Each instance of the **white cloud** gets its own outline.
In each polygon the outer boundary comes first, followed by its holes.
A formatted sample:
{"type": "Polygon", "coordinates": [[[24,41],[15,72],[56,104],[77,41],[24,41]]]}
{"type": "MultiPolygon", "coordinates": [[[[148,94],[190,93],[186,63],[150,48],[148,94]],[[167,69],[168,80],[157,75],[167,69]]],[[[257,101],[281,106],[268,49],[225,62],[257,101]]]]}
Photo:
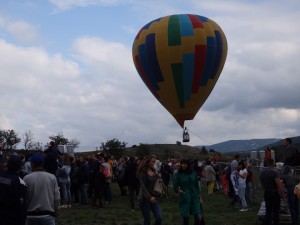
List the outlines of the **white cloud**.
{"type": "Polygon", "coordinates": [[[64,1],[58,0],[49,0],[51,3],[55,5],[57,9],[62,11],[67,10],[71,8],[78,7],[85,7],[98,5],[103,6],[115,5],[121,3],[122,3],[126,0],[62,0],[64,1]]]}
{"type": "Polygon", "coordinates": [[[31,43],[39,38],[39,32],[35,25],[34,25],[23,20],[14,20],[5,18],[0,16],[0,29],[1,29],[9,34],[15,39],[19,41],[27,43],[31,43]]]}
{"type": "MultiPolygon", "coordinates": [[[[213,144],[217,142],[235,139],[282,137],[299,135],[300,96],[299,69],[298,70],[300,28],[297,23],[300,18],[298,1],[288,1],[284,4],[278,1],[204,1],[184,2],[175,0],[159,1],[58,1],[52,0],[51,3],[62,13],[43,18],[49,23],[66,22],[68,29],[66,33],[61,31],[59,35],[47,36],[47,43],[38,42],[43,47],[36,47],[34,43],[40,35],[36,27],[24,19],[10,20],[0,16],[0,28],[4,33],[0,40],[0,59],[1,75],[0,90],[2,107],[0,117],[1,129],[14,129],[20,133],[30,129],[39,141],[46,142],[49,136],[61,132],[68,138],[76,138],[80,140],[84,150],[93,149],[106,139],[117,138],[130,144],[149,143],[174,143],[181,140],[181,129],[172,117],[149,92],[134,68],[131,52],[131,45],[122,43],[123,36],[133,40],[136,32],[149,21],[162,16],[177,13],[192,13],[204,15],[216,21],[222,28],[227,36],[229,49],[227,61],[218,83],[208,99],[193,121],[187,121],[191,137],[190,145],[213,144]],[[64,11],[76,7],[87,7],[85,13],[89,10],[88,6],[117,6],[122,3],[122,17],[116,17],[120,24],[115,29],[127,30],[119,40],[115,33],[111,40],[110,34],[114,29],[105,29],[105,33],[95,32],[96,23],[82,22],[91,26],[91,33],[84,29],[86,33],[80,33],[80,26],[68,26],[70,21],[75,25],[78,18],[83,19],[80,8],[70,12],[64,11]],[[9,32],[19,38],[24,32],[23,41],[32,42],[32,47],[26,47],[9,40],[9,32]],[[53,54],[48,44],[60,42],[62,38],[68,45],[53,54]],[[62,51],[66,49],[71,52],[62,51]]],[[[41,18],[40,26],[47,29],[41,18]]],[[[93,22],[98,15],[92,15],[93,22]]],[[[115,7],[110,7],[111,13],[115,7]]],[[[120,11],[115,11],[118,16],[120,11]]]]}
{"type": "Polygon", "coordinates": [[[12,22],[7,25],[7,29],[16,39],[29,42],[33,41],[37,39],[39,35],[37,29],[32,25],[24,21],[16,21],[12,22]]]}

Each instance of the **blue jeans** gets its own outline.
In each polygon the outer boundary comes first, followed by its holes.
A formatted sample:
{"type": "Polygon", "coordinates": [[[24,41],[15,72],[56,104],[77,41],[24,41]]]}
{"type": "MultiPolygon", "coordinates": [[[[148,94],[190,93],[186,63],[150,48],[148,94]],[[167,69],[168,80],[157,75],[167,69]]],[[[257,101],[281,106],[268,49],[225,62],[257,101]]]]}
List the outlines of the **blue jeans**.
{"type": "Polygon", "coordinates": [[[40,218],[27,218],[27,224],[30,225],[55,225],[55,217],[49,215],[49,216],[44,217],[40,218]]]}
{"type": "Polygon", "coordinates": [[[70,183],[62,183],[61,181],[60,186],[61,187],[63,196],[61,197],[63,197],[62,200],[65,201],[71,202],[71,196],[70,187],[70,183]]]}
{"type": "Polygon", "coordinates": [[[287,188],[287,193],[288,201],[291,217],[291,224],[294,225],[298,225],[299,209],[298,204],[298,200],[294,193],[294,186],[287,188]]]}
{"type": "Polygon", "coordinates": [[[82,183],[80,184],[81,198],[81,204],[88,204],[88,193],[87,195],[88,184],[86,183],[82,183]]]}
{"type": "Polygon", "coordinates": [[[140,200],[139,201],[139,206],[141,210],[142,214],[144,218],[144,225],[150,225],[150,212],[151,210],[154,215],[155,219],[155,225],[161,225],[162,223],[162,215],[160,207],[158,202],[154,203],[152,203],[147,199],[144,197],[140,200]]]}

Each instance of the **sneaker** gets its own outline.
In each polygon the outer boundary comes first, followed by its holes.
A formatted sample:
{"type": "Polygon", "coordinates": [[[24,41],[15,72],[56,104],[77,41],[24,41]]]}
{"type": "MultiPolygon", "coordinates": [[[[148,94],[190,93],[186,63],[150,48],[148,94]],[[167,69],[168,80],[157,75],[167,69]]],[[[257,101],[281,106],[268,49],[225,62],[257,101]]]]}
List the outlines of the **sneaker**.
{"type": "Polygon", "coordinates": [[[71,208],[73,206],[70,204],[66,206],[68,207],[66,208],[71,208]]]}
{"type": "Polygon", "coordinates": [[[244,209],[239,210],[240,212],[244,212],[249,210],[246,208],[244,209]]]}
{"type": "Polygon", "coordinates": [[[61,205],[60,208],[67,208],[67,205],[61,205]]]}

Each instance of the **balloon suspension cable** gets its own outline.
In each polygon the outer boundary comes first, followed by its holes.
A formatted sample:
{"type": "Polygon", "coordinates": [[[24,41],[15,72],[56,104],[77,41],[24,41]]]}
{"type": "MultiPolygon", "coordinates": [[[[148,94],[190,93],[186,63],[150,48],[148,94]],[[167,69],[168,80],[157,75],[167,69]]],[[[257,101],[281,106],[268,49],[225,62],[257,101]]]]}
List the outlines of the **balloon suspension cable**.
{"type": "Polygon", "coordinates": [[[202,140],[206,142],[210,145],[212,145],[212,143],[199,135],[190,130],[188,131],[202,140]]]}
{"type": "MultiPolygon", "coordinates": [[[[191,133],[202,140],[206,142],[210,145],[212,145],[212,143],[199,135],[195,133],[191,130],[189,130],[189,133],[191,133]]],[[[189,124],[190,128],[194,122],[194,120],[190,120],[189,124]]],[[[183,124],[186,126],[183,126],[187,128],[189,126],[187,124],[183,124]]],[[[185,122],[187,122],[186,120],[185,122]]]]}

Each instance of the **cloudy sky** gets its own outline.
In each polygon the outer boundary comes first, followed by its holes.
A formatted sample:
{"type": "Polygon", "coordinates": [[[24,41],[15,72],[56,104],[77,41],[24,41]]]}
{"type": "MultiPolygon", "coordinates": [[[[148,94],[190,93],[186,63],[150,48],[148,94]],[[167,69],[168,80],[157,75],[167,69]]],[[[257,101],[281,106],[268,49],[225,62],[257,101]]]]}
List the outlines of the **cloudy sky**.
{"type": "Polygon", "coordinates": [[[201,15],[210,18],[219,24],[226,35],[228,43],[228,56],[222,73],[212,93],[193,121],[187,123],[191,138],[190,145],[209,145],[229,140],[264,138],[281,138],[300,135],[300,25],[300,0],[209,0],[186,1],[178,0],[105,0],[2,0],[0,4],[0,98],[0,129],[13,129],[21,136],[27,131],[31,131],[36,141],[47,143],[50,135],[55,135],[62,132],[68,139],[77,138],[81,143],[80,150],[94,150],[100,143],[115,137],[131,145],[142,143],[175,143],[182,140],[182,130],[175,120],[150,93],[136,72],[132,59],[131,50],[133,41],[140,28],[154,19],[171,14],[188,13],[201,15]]]}

